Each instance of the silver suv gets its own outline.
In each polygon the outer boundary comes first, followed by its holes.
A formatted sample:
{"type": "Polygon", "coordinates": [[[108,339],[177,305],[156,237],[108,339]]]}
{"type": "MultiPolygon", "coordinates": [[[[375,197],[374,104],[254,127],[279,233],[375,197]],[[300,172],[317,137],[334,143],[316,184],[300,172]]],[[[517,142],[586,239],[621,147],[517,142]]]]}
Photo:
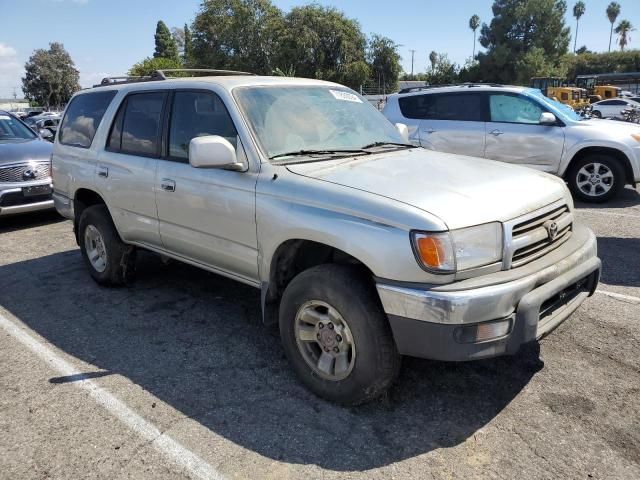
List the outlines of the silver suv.
{"type": "Polygon", "coordinates": [[[132,280],[137,249],[150,250],[261,289],[263,321],[279,324],[284,350],[298,376],[315,394],[342,404],[358,404],[377,396],[393,383],[403,355],[459,361],[516,353],[522,344],[541,338],[566,319],[596,289],[600,268],[594,233],[575,221],[571,196],[563,181],[545,173],[480,159],[427,151],[408,144],[405,125],[395,126],[358,94],[340,85],[316,80],[219,74],[214,76],[115,84],[80,92],[70,101],[54,145],[53,166],[54,197],[58,211],[73,221],[76,238],[90,275],[101,285],[120,285],[132,280]]]}
{"type": "Polygon", "coordinates": [[[546,97],[538,90],[529,88],[479,84],[415,89],[408,93],[390,95],[383,112],[390,121],[407,123],[412,143],[432,150],[486,158],[525,166],[557,175],[567,181],[575,197],[586,202],[601,202],[612,198],[624,188],[625,184],[640,183],[640,127],[636,124],[596,119],[586,120],[568,107],[546,97]]]}

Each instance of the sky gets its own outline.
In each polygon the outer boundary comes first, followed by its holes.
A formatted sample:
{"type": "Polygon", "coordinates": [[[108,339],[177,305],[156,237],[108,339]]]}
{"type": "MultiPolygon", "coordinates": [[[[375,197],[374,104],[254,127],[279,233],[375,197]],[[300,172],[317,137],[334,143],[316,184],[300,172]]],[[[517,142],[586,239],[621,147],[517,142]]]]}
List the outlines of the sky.
{"type": "MultiPolygon", "coordinates": [[[[55,41],[63,43],[80,72],[80,83],[84,88],[92,85],[109,75],[123,75],[135,63],[153,54],[155,26],[158,20],[162,20],[170,27],[181,26],[192,21],[199,8],[200,0],[0,0],[0,98],[13,98],[14,88],[18,97],[22,98],[21,83],[25,63],[35,48],[47,48],[49,43],[55,41]]],[[[426,71],[429,53],[433,50],[448,54],[450,59],[462,65],[472,54],[473,34],[467,25],[471,15],[478,14],[483,22],[490,23],[492,0],[404,0],[398,3],[380,0],[316,0],[316,3],[337,7],[349,17],[357,20],[365,34],[376,33],[390,37],[400,46],[404,71],[411,72],[411,50],[415,50],[414,72],[426,71]]],[[[607,51],[610,25],[605,13],[609,0],[585,0],[586,12],[579,23],[578,46],[585,45],[592,51],[607,51]]],[[[640,0],[618,0],[622,7],[620,19],[625,18],[640,27],[640,0]]],[[[286,12],[292,7],[312,3],[308,0],[271,0],[274,4],[286,12]]],[[[575,33],[575,21],[571,13],[574,0],[568,0],[567,23],[575,33]]],[[[640,48],[640,33],[631,33],[630,48],[640,48]]]]}

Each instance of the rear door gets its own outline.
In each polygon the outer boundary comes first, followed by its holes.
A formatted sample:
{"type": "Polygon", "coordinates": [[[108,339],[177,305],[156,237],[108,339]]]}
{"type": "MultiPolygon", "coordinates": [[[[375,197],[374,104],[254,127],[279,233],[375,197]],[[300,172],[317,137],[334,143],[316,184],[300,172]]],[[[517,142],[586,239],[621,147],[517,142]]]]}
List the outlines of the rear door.
{"type": "Polygon", "coordinates": [[[434,93],[425,95],[424,116],[420,123],[420,142],[423,147],[437,151],[479,157],[483,157],[485,148],[485,132],[486,128],[485,115],[486,96],[479,92],[462,92],[458,93],[434,93]]]}
{"type": "Polygon", "coordinates": [[[216,269],[253,284],[258,280],[257,242],[255,212],[255,188],[258,173],[250,170],[237,171],[209,168],[195,168],[190,165],[188,155],[190,139],[205,135],[216,135],[224,137],[235,147],[239,162],[248,163],[234,123],[223,102],[216,93],[206,90],[176,90],[170,98],[171,109],[167,121],[168,130],[166,150],[156,172],[156,196],[162,243],[165,249],[179,256],[216,269]]]}
{"type": "Polygon", "coordinates": [[[517,164],[530,167],[547,172],[556,173],[558,169],[564,146],[564,127],[560,124],[551,126],[547,125],[540,125],[539,120],[542,113],[546,111],[539,103],[527,97],[512,92],[492,92],[489,96],[489,105],[490,121],[487,125],[485,156],[490,159],[517,164]]]}
{"type": "Polygon", "coordinates": [[[111,126],[105,149],[100,154],[96,171],[96,183],[105,197],[116,225],[123,239],[155,247],[161,247],[155,196],[155,176],[161,149],[161,130],[163,114],[168,94],[167,90],[132,92],[122,102],[111,126]]]}

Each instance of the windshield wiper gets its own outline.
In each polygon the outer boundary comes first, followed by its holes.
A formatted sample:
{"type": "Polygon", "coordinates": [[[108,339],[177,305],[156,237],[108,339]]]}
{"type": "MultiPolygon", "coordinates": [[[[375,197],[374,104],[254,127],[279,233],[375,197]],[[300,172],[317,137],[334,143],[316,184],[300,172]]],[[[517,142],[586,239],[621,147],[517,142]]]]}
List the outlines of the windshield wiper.
{"type": "Polygon", "coordinates": [[[362,147],[360,148],[365,149],[366,149],[378,147],[383,146],[398,146],[408,148],[414,148],[414,145],[410,144],[402,143],[389,142],[379,141],[378,142],[374,142],[369,144],[362,147]]]}
{"type": "Polygon", "coordinates": [[[304,149],[300,150],[278,154],[268,158],[272,160],[284,157],[304,156],[319,155],[326,155],[330,156],[337,155],[364,154],[368,154],[370,153],[362,149],[332,149],[322,150],[304,149]]]}

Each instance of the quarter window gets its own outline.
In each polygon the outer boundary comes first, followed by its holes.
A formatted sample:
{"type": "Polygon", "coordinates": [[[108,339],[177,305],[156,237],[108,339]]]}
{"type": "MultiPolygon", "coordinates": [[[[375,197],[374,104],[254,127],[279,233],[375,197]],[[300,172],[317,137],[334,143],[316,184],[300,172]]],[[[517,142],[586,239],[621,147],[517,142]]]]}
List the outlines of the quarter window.
{"type": "Polygon", "coordinates": [[[59,139],[60,143],[66,145],[85,148],[89,148],[104,114],[114,96],[118,93],[116,90],[82,94],[77,96],[73,99],[68,107],[60,128],[59,139]]]}
{"type": "Polygon", "coordinates": [[[210,92],[178,91],[174,95],[169,131],[169,157],[181,159],[188,159],[189,144],[192,138],[210,135],[218,135],[229,141],[235,148],[237,141],[237,131],[229,114],[221,99],[215,94],[210,92]]]}
{"type": "Polygon", "coordinates": [[[490,113],[492,122],[514,123],[527,124],[539,124],[539,120],[543,110],[540,106],[528,99],[519,96],[509,95],[493,94],[490,98],[490,113]]]}

